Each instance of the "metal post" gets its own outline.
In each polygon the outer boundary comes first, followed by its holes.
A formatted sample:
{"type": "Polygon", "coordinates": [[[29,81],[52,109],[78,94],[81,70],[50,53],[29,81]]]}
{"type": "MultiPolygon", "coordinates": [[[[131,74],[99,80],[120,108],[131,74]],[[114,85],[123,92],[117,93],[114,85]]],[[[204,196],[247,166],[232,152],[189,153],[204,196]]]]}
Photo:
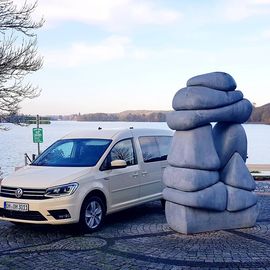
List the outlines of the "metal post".
{"type": "Polygon", "coordinates": [[[29,164],[28,163],[27,154],[26,153],[24,154],[25,166],[29,164]]]}
{"type": "MultiPolygon", "coordinates": [[[[37,128],[39,128],[40,120],[39,114],[38,116],[37,114],[36,120],[37,128]]],[[[38,157],[40,154],[40,143],[37,143],[38,147],[38,157]]]]}

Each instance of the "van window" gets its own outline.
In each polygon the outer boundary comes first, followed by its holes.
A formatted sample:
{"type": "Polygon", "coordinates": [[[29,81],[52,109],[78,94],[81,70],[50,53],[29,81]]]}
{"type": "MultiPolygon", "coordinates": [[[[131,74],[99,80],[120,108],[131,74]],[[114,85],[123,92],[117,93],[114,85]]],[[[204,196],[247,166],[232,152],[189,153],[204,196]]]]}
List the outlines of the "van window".
{"type": "Polygon", "coordinates": [[[159,161],[160,159],[160,153],[159,151],[157,142],[155,137],[151,137],[146,136],[148,137],[140,137],[139,140],[143,156],[144,162],[150,162],[159,161]]]}
{"type": "Polygon", "coordinates": [[[129,166],[137,164],[137,161],[134,149],[133,144],[131,139],[125,139],[115,144],[115,146],[113,147],[108,155],[104,161],[100,169],[103,170],[105,170],[110,169],[110,165],[111,161],[118,160],[125,160],[127,164],[127,166],[129,166]]]}
{"type": "Polygon", "coordinates": [[[61,144],[57,146],[59,147],[57,147],[52,150],[52,155],[57,155],[57,154],[62,156],[64,158],[70,158],[72,154],[72,151],[74,147],[74,142],[70,141],[68,141],[61,144]]]}
{"type": "Polygon", "coordinates": [[[168,136],[158,136],[156,137],[159,148],[161,161],[162,160],[167,160],[167,158],[172,141],[172,137],[168,136]]]}
{"type": "Polygon", "coordinates": [[[31,165],[40,166],[78,167],[84,167],[95,166],[111,142],[111,140],[99,139],[64,139],[56,142],[41,154],[31,165]]]}
{"type": "Polygon", "coordinates": [[[167,136],[147,136],[143,137],[140,137],[139,140],[143,156],[144,162],[148,163],[149,162],[153,162],[162,160],[166,160],[169,150],[172,138],[173,137],[167,136]]]}

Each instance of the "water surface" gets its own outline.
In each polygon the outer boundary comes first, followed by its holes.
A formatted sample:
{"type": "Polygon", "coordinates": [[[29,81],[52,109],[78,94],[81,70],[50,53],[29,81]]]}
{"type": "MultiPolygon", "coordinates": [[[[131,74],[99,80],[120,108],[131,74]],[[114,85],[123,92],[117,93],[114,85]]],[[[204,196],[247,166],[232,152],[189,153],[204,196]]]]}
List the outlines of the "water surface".
{"type": "MultiPolygon", "coordinates": [[[[24,153],[28,153],[30,155],[33,153],[37,153],[37,145],[32,142],[32,129],[36,125],[31,125],[26,127],[22,127],[10,124],[4,124],[10,129],[7,131],[0,131],[0,166],[5,176],[12,172],[16,166],[22,166],[24,163],[24,153]]],[[[50,125],[42,125],[44,136],[44,143],[41,144],[41,151],[45,150],[52,143],[66,134],[75,130],[96,129],[99,127],[106,128],[126,128],[130,127],[139,128],[163,128],[168,129],[167,123],[141,122],[87,122],[65,121],[52,121],[50,125]]],[[[269,140],[270,136],[270,126],[258,124],[248,124],[243,125],[246,131],[248,139],[248,158],[247,163],[258,164],[270,164],[270,144],[269,140]]]]}

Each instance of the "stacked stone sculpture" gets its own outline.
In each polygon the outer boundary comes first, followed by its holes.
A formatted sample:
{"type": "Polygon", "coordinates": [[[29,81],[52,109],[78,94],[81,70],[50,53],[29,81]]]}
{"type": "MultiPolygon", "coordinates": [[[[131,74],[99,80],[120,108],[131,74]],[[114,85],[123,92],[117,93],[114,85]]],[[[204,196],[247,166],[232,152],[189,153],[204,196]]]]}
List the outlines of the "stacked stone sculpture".
{"type": "Polygon", "coordinates": [[[163,193],[166,204],[165,210],[167,222],[172,229],[182,233],[193,233],[216,230],[249,227],[254,226],[258,214],[257,199],[256,195],[252,192],[255,188],[255,182],[245,164],[247,156],[247,139],[244,129],[241,124],[248,120],[252,111],[252,105],[248,100],[244,99],[241,91],[237,91],[235,81],[229,74],[221,72],[214,72],[193,77],[187,81],[187,87],[179,90],[175,95],[172,103],[174,110],[167,115],[167,125],[175,131],[168,159],[169,166],[164,171],[163,181],[166,186],[163,193]],[[211,123],[216,123],[213,129],[211,123]]]}

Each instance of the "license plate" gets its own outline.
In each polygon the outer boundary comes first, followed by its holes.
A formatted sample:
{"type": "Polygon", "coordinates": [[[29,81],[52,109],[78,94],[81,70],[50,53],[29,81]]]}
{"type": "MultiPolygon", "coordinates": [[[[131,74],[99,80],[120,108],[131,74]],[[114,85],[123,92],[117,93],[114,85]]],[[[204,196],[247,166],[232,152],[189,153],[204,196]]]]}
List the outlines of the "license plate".
{"type": "Polygon", "coordinates": [[[29,210],[29,204],[21,203],[5,202],[4,203],[4,209],[9,210],[18,211],[25,212],[29,210]]]}

